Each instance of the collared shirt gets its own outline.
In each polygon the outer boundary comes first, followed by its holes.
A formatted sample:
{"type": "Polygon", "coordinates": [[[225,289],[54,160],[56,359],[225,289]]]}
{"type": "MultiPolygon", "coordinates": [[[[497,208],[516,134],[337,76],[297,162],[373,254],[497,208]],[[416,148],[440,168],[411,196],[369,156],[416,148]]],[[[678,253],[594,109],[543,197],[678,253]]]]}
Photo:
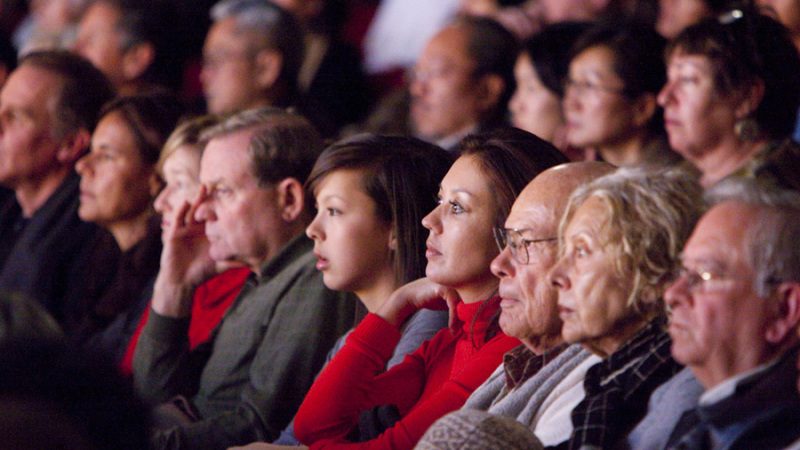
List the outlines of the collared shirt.
{"type": "Polygon", "coordinates": [[[509,391],[523,384],[534,375],[545,365],[559,355],[563,350],[567,348],[568,344],[561,344],[545,351],[542,355],[537,355],[524,345],[518,346],[505,354],[503,360],[506,387],[509,391]]]}

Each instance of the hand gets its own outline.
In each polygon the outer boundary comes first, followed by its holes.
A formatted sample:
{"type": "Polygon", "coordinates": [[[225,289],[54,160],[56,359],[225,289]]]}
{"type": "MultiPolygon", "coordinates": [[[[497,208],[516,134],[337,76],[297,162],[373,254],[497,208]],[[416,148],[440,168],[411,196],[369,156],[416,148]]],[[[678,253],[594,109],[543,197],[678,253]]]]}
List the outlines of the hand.
{"type": "Polygon", "coordinates": [[[455,307],[460,300],[457,293],[454,289],[435,283],[427,278],[421,278],[398,288],[382,306],[377,313],[382,318],[399,328],[412,313],[422,308],[440,310],[450,310],[450,324],[453,325],[455,307]]]}
{"type": "Polygon", "coordinates": [[[230,447],[229,446],[228,450],[274,450],[301,449],[308,450],[308,447],[304,446],[290,446],[276,445],[268,443],[259,442],[255,442],[244,446],[230,447]]]}
{"type": "Polygon", "coordinates": [[[215,262],[209,257],[208,250],[209,245],[205,235],[204,223],[195,220],[195,213],[207,196],[206,187],[201,187],[199,194],[191,204],[185,203],[177,209],[169,227],[162,232],[163,248],[160,261],[160,269],[155,283],[152,306],[157,313],[171,317],[185,317],[190,314],[193,290],[203,281],[216,273],[215,262]]]}

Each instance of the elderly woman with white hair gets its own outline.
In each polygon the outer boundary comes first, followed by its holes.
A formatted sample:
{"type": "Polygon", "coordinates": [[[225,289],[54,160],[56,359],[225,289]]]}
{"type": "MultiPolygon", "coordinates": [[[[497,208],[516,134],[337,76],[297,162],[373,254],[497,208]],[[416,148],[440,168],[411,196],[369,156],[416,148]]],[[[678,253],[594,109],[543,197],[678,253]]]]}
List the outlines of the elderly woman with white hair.
{"type": "Polygon", "coordinates": [[[559,231],[560,257],[550,272],[550,279],[559,291],[559,310],[563,322],[562,335],[567,342],[580,344],[604,360],[588,370],[584,382],[584,398],[572,411],[573,430],[567,448],[612,448],[645,414],[649,397],[653,390],[676,373],[680,367],[672,358],[670,352],[671,341],[665,329],[666,317],[662,296],[679,262],[679,254],[701,212],[700,188],[693,177],[676,170],[659,173],[621,170],[577,190],[571,198],[559,231]]]}

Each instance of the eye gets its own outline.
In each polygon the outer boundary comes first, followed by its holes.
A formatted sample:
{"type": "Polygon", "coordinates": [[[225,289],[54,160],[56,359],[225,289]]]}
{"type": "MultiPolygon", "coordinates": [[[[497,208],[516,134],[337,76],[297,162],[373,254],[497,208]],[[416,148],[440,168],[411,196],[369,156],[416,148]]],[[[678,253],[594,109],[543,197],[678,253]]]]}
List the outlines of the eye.
{"type": "Polygon", "coordinates": [[[341,215],[341,210],[334,208],[328,207],[330,208],[326,208],[327,215],[332,217],[334,216],[338,216],[341,215]]]}
{"type": "Polygon", "coordinates": [[[453,201],[449,201],[449,209],[451,213],[456,214],[456,215],[461,214],[465,211],[463,207],[457,202],[453,201]]]}
{"type": "Polygon", "coordinates": [[[574,248],[574,253],[577,258],[583,258],[589,255],[589,251],[586,247],[582,245],[579,245],[574,248]]]}

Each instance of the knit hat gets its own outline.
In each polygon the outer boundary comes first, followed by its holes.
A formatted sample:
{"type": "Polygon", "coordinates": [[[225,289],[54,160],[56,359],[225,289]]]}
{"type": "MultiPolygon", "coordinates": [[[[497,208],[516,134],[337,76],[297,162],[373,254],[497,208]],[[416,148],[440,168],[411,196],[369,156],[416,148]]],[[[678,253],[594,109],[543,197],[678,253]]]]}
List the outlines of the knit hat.
{"type": "Polygon", "coordinates": [[[426,432],[415,448],[417,450],[493,450],[497,449],[514,450],[536,450],[543,449],[543,445],[530,429],[508,417],[493,415],[484,411],[474,410],[458,410],[443,417],[433,424],[426,432]]]}

